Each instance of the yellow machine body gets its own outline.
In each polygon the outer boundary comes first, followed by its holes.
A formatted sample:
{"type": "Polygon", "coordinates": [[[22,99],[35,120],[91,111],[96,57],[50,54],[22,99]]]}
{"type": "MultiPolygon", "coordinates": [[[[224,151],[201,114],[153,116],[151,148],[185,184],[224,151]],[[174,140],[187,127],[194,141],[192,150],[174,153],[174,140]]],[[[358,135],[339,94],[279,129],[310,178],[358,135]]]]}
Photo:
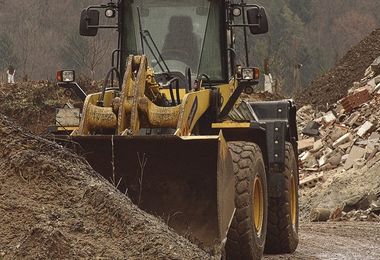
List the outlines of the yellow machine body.
{"type": "MultiPolygon", "coordinates": [[[[104,99],[100,107],[98,103],[101,93],[88,95],[84,103],[82,120],[78,129],[72,133],[71,139],[84,149],[84,155],[94,169],[111,182],[122,192],[128,195],[136,205],[148,212],[161,218],[179,233],[201,242],[206,246],[211,247],[225,239],[234,211],[234,180],[231,156],[222,133],[211,136],[198,136],[193,132],[198,121],[210,107],[212,90],[201,88],[195,91],[181,93],[181,104],[174,106],[158,106],[165,93],[155,81],[153,71],[148,67],[146,56],[129,56],[121,92],[117,90],[109,90],[104,93],[104,99]],[[168,134],[142,134],[141,129],[169,129],[168,134]]],[[[231,84],[220,86],[224,107],[234,88],[234,81],[231,84]]]]}

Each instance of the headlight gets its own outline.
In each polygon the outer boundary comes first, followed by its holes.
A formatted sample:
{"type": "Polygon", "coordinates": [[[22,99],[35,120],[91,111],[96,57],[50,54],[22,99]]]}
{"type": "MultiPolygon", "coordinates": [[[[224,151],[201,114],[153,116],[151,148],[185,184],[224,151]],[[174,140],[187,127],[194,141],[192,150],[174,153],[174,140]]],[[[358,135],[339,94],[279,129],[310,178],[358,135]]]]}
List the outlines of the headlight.
{"type": "Polygon", "coordinates": [[[242,68],[241,71],[241,78],[244,80],[258,80],[260,76],[260,70],[257,68],[242,68]]]}
{"type": "Polygon", "coordinates": [[[254,73],[252,69],[242,69],[242,79],[246,80],[250,80],[254,79],[254,73]]]}
{"type": "Polygon", "coordinates": [[[232,14],[236,17],[237,17],[241,15],[241,9],[237,7],[236,7],[232,10],[232,14]]]}
{"type": "Polygon", "coordinates": [[[105,15],[107,18],[114,18],[116,15],[116,10],[112,8],[108,8],[107,10],[106,8],[105,15]]]}
{"type": "Polygon", "coordinates": [[[76,81],[75,80],[75,71],[73,70],[62,70],[57,72],[57,76],[56,78],[58,82],[64,82],[68,83],[76,81]]]}

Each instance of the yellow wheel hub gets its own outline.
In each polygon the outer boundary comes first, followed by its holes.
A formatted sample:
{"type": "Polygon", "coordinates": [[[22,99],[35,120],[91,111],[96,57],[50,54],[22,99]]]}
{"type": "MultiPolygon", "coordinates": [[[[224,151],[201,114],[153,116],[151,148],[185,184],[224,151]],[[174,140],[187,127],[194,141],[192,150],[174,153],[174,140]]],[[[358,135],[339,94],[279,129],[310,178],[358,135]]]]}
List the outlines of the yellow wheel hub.
{"type": "Polygon", "coordinates": [[[253,214],[254,216],[253,220],[256,232],[259,236],[261,234],[263,225],[264,209],[264,203],[263,188],[261,179],[257,176],[254,181],[253,190],[253,214]]]}
{"type": "Polygon", "coordinates": [[[291,217],[292,225],[294,226],[296,225],[297,217],[297,193],[296,188],[297,182],[296,184],[296,179],[294,176],[294,174],[292,174],[291,177],[290,181],[291,181],[290,199],[291,213],[291,217]]]}

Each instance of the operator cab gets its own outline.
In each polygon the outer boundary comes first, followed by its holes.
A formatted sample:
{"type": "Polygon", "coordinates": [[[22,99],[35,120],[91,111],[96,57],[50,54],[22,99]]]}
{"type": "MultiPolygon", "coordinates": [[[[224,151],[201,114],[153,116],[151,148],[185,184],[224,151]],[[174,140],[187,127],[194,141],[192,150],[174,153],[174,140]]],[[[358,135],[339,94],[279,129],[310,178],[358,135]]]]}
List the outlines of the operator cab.
{"type": "Polygon", "coordinates": [[[226,45],[226,39],[225,30],[221,30],[220,25],[225,23],[222,18],[224,14],[224,7],[221,1],[197,0],[190,1],[186,0],[171,1],[163,0],[137,0],[133,1],[124,1],[123,33],[122,48],[126,52],[122,55],[125,63],[128,54],[146,54],[159,80],[163,80],[160,74],[170,74],[179,78],[181,88],[191,89],[195,79],[203,74],[208,76],[208,81],[215,82],[228,82],[228,77],[225,59],[226,45]]]}
{"type": "MultiPolygon", "coordinates": [[[[148,59],[148,65],[153,69],[156,82],[160,84],[165,96],[170,97],[170,104],[175,105],[180,104],[183,97],[187,92],[203,88],[211,88],[230,83],[233,78],[238,86],[235,96],[239,97],[241,90],[257,85],[259,76],[259,69],[250,67],[247,34],[248,29],[253,34],[262,34],[268,32],[268,23],[264,8],[254,4],[249,4],[242,0],[238,3],[228,0],[118,0],[116,4],[113,0],[106,4],[90,6],[82,11],[80,27],[80,34],[84,36],[95,36],[99,29],[111,28],[118,30],[118,48],[113,52],[111,68],[104,81],[104,89],[114,89],[114,77],[116,76],[119,82],[117,88],[121,91],[127,60],[130,55],[145,55],[148,59]],[[245,63],[236,64],[237,55],[234,40],[234,32],[238,29],[244,33],[245,63]],[[100,16],[99,9],[105,9],[105,17],[110,18],[118,17],[115,25],[106,24],[100,25],[100,16]],[[174,87],[176,91],[176,98],[174,99],[174,87]]],[[[72,82],[63,81],[65,85],[72,88],[80,88],[72,82]]],[[[243,58],[239,54],[241,63],[243,58]]]]}

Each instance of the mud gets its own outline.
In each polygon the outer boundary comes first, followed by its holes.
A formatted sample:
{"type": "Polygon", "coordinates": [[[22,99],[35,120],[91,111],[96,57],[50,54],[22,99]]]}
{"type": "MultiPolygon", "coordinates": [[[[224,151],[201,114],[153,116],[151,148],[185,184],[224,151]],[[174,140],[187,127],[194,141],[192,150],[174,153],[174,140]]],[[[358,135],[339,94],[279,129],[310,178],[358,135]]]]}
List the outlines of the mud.
{"type": "Polygon", "coordinates": [[[301,224],[300,231],[300,243],[296,252],[292,255],[270,256],[263,257],[267,260],[294,259],[310,259],[314,260],[321,259],[380,259],[380,223],[359,222],[328,222],[330,223],[312,224],[301,224]]]}

